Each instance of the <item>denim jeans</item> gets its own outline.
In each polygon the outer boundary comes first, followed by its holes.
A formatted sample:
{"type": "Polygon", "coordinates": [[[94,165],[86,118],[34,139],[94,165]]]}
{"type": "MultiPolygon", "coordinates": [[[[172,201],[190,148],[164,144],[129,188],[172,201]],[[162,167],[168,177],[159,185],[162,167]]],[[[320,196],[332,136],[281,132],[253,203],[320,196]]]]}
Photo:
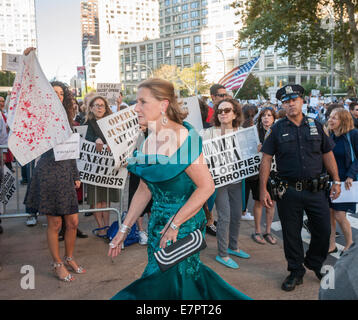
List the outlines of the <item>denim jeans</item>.
{"type": "Polygon", "coordinates": [[[215,201],[218,216],[217,227],[217,235],[216,233],[218,248],[218,253],[220,257],[224,257],[228,256],[227,249],[236,250],[238,249],[238,240],[242,210],[242,184],[240,183],[226,185],[217,189],[217,193],[215,201]]]}

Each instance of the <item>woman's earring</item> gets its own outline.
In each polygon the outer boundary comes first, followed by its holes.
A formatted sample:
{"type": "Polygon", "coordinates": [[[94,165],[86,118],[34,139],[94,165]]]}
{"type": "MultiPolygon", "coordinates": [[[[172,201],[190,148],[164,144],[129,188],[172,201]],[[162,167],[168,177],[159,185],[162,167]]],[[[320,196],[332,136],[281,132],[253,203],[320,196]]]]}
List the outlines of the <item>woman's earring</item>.
{"type": "Polygon", "coordinates": [[[163,126],[167,125],[168,121],[168,118],[166,116],[164,111],[161,112],[162,116],[161,122],[163,126]]]}

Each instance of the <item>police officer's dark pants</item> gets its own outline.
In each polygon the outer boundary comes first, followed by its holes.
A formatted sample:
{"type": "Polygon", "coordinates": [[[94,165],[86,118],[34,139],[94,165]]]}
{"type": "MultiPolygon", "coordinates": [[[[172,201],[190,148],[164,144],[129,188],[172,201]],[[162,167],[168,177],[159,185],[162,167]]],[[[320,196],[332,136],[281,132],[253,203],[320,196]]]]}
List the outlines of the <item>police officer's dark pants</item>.
{"type": "Polygon", "coordinates": [[[281,200],[277,201],[278,212],[282,227],[285,256],[288,262],[288,271],[292,272],[299,276],[303,276],[305,272],[304,263],[310,270],[320,270],[327,256],[329,247],[330,227],[330,217],[328,201],[325,190],[315,193],[305,190],[297,192],[295,188],[289,187],[281,200]],[[301,236],[301,232],[303,224],[303,211],[305,211],[308,218],[308,223],[311,234],[311,239],[308,251],[306,253],[306,257],[304,257],[304,250],[301,236]]]}

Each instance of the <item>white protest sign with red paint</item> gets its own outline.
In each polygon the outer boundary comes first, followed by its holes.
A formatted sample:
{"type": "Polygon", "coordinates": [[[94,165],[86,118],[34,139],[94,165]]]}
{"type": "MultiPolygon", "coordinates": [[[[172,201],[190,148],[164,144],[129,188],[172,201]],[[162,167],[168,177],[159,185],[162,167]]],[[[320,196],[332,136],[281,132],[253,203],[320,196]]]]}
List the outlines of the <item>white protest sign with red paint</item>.
{"type": "Polygon", "coordinates": [[[8,113],[8,123],[11,130],[8,142],[8,147],[22,166],[26,164],[57,145],[66,141],[72,133],[65,110],[57,95],[51,85],[46,78],[37,60],[35,53],[32,50],[28,55],[23,57],[13,85],[13,90],[10,97],[10,101],[8,113]]]}

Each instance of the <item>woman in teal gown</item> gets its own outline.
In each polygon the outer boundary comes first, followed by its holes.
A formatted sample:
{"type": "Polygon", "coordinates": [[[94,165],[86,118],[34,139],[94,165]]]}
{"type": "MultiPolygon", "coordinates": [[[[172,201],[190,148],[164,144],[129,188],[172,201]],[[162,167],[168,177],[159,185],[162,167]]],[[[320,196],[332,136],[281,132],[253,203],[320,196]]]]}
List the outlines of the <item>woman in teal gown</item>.
{"type": "Polygon", "coordinates": [[[114,257],[120,253],[122,244],[129,231],[129,227],[133,225],[152,196],[153,202],[148,228],[148,263],[141,277],[115,295],[112,299],[119,300],[184,300],[251,299],[227,283],[217,274],[201,262],[199,257],[200,253],[196,253],[164,272],[160,270],[153,253],[166,246],[169,241],[173,242],[186,236],[191,232],[205,225],[205,216],[202,206],[214,191],[214,184],[202,154],[202,144],[201,139],[193,127],[182,120],[187,116],[181,110],[174,93],[174,88],[170,82],[159,79],[150,79],[141,83],[138,87],[136,112],[138,113],[139,124],[148,126],[152,133],[143,144],[141,149],[135,152],[133,158],[128,159],[128,170],[140,177],[141,181],[122,227],[111,243],[108,255],[114,257]],[[166,140],[159,136],[168,128],[172,134],[165,133],[166,140]]]}

